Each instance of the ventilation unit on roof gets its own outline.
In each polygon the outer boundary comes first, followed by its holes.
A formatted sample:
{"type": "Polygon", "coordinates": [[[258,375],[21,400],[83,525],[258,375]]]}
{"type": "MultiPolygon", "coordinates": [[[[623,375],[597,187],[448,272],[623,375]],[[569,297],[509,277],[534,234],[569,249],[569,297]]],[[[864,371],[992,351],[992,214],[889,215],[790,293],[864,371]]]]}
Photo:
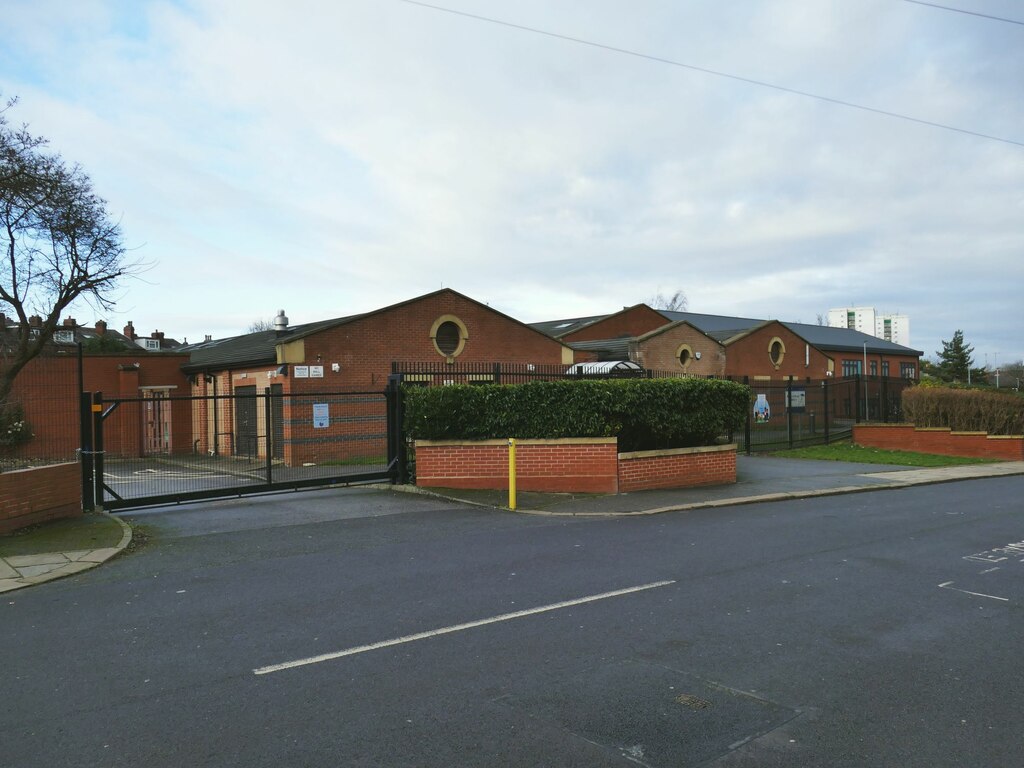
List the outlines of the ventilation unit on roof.
{"type": "Polygon", "coordinates": [[[287,329],[289,321],[288,317],[285,314],[285,310],[280,309],[274,319],[274,331],[283,331],[287,329]]]}

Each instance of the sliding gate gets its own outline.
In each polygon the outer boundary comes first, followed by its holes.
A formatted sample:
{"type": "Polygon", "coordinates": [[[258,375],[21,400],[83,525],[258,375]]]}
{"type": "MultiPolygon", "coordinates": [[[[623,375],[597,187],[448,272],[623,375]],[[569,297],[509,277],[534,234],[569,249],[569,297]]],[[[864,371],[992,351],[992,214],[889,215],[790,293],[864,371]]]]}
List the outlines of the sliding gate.
{"type": "Polygon", "coordinates": [[[202,397],[147,396],[135,398],[107,397],[100,393],[82,394],[82,437],[83,496],[85,509],[115,510],[303,488],[373,482],[403,482],[405,469],[404,442],[400,436],[402,409],[397,385],[390,385],[386,391],[283,393],[280,386],[238,388],[234,394],[202,397]],[[152,441],[153,423],[161,424],[161,441],[152,441]]]}

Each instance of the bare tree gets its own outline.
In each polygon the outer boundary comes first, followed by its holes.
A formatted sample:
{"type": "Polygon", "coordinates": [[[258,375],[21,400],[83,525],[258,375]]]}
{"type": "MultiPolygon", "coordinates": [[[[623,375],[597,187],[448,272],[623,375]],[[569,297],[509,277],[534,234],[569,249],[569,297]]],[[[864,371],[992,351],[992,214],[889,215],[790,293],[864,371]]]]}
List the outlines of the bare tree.
{"type": "Polygon", "coordinates": [[[119,224],[111,219],[104,200],[95,193],[89,176],[77,165],[68,165],[58,153],[47,152],[47,139],[30,134],[26,126],[13,127],[8,124],[7,113],[17,101],[12,99],[0,110],[0,248],[0,312],[10,308],[20,325],[5,341],[5,359],[0,370],[0,403],[6,401],[18,373],[47,346],[64,310],[81,296],[104,310],[113,307],[111,293],[122,278],[139,273],[144,265],[127,260],[119,224]],[[30,324],[30,315],[38,315],[38,322],[30,324]]]}
{"type": "Polygon", "coordinates": [[[261,318],[250,323],[247,329],[247,333],[253,333],[265,331],[274,330],[275,327],[273,318],[261,318]]]}
{"type": "Polygon", "coordinates": [[[686,311],[688,304],[688,300],[682,289],[678,289],[671,296],[667,297],[660,291],[645,302],[654,309],[669,311],[686,311]]]}

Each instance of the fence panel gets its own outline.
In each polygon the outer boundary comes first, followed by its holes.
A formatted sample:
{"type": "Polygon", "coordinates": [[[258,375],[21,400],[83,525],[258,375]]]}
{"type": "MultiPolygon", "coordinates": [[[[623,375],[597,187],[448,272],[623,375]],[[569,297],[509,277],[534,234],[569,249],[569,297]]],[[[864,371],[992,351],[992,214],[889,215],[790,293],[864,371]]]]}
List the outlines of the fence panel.
{"type": "Polygon", "coordinates": [[[103,441],[102,506],[114,509],[256,493],[293,488],[385,480],[390,479],[387,434],[388,401],[384,392],[332,392],[285,394],[278,387],[260,392],[248,387],[237,394],[200,397],[148,397],[103,399],[102,437],[103,441]]]}

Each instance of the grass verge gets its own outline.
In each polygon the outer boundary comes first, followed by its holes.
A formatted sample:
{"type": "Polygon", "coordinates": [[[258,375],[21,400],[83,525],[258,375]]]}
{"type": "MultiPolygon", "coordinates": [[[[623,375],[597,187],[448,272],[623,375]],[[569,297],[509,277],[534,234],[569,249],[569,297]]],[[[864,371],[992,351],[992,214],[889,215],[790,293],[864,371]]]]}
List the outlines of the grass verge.
{"type": "Polygon", "coordinates": [[[922,467],[939,467],[974,464],[991,463],[991,459],[985,459],[928,454],[904,451],[888,450],[858,446],[846,441],[833,444],[778,451],[770,454],[777,457],[836,461],[922,467]]]}
{"type": "Polygon", "coordinates": [[[2,557],[98,549],[114,547],[120,542],[123,532],[119,522],[104,515],[94,514],[86,514],[80,517],[56,521],[30,526],[0,537],[0,553],[2,557]]]}

